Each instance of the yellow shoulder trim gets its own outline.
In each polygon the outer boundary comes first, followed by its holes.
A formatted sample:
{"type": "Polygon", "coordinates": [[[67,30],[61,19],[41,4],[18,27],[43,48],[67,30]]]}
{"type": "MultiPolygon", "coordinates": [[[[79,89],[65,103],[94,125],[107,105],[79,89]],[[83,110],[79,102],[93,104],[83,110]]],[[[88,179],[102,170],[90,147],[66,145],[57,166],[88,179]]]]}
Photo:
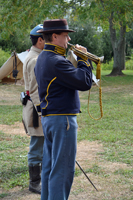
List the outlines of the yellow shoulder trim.
{"type": "Polygon", "coordinates": [[[78,62],[81,61],[85,63],[88,67],[91,65],[83,60],[78,60],[78,62]]]}

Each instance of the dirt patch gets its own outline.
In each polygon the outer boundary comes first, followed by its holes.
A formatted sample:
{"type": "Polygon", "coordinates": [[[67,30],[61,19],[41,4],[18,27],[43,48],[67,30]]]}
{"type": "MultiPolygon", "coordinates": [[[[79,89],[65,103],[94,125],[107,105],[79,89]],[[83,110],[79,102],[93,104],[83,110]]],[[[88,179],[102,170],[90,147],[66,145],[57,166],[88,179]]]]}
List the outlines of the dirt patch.
{"type": "Polygon", "coordinates": [[[99,142],[94,141],[90,142],[91,141],[80,141],[82,142],[78,142],[77,149],[77,156],[76,158],[79,163],[85,168],[89,167],[91,167],[89,166],[93,164],[95,160],[98,160],[98,153],[103,152],[103,148],[102,144],[97,143],[99,142]]]}
{"type": "Polygon", "coordinates": [[[13,125],[8,125],[0,124],[0,131],[4,132],[5,133],[13,135],[14,133],[14,135],[18,135],[25,136],[26,134],[24,130],[23,124],[19,122],[15,122],[15,124],[13,125]]]}
{"type": "Polygon", "coordinates": [[[17,84],[11,83],[9,84],[0,84],[0,105],[22,105],[20,101],[20,92],[24,91],[24,85],[19,85],[19,83],[17,84]]]}
{"type": "MultiPolygon", "coordinates": [[[[38,194],[31,193],[28,189],[29,188],[23,189],[20,187],[16,187],[12,189],[7,193],[8,195],[8,196],[1,199],[8,200],[36,200],[40,199],[40,195],[38,194]]],[[[0,191],[2,193],[4,193],[4,191],[0,191]]]]}

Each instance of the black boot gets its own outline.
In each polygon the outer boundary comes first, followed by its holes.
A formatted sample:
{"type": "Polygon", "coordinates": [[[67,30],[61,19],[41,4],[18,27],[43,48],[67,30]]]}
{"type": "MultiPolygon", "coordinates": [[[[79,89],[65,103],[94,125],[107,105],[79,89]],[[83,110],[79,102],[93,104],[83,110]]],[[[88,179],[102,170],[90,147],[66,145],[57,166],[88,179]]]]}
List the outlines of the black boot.
{"type": "Polygon", "coordinates": [[[29,174],[30,178],[29,185],[29,191],[36,193],[41,194],[41,183],[40,185],[41,181],[41,166],[39,165],[35,165],[37,166],[29,166],[29,174]]]}

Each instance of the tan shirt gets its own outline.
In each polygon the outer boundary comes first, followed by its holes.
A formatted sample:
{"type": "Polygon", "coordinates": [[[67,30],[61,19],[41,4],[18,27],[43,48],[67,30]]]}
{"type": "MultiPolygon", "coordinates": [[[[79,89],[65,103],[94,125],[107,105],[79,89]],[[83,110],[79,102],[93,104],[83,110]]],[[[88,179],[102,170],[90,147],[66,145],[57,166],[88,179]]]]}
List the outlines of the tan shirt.
{"type": "Polygon", "coordinates": [[[25,85],[25,90],[28,90],[30,94],[32,100],[34,104],[35,105],[36,105],[40,104],[38,92],[38,87],[35,76],[34,72],[34,68],[38,57],[42,50],[37,48],[33,46],[32,46],[25,60],[23,67],[23,74],[25,85]]]}
{"type": "Polygon", "coordinates": [[[26,106],[23,106],[23,120],[25,124],[26,128],[28,132],[27,134],[31,136],[44,136],[41,123],[41,119],[39,117],[39,127],[35,128],[33,126],[33,103],[36,107],[36,105],[40,104],[40,102],[38,92],[38,86],[36,80],[36,78],[34,72],[34,68],[38,57],[42,50],[37,48],[33,46],[32,46],[24,62],[23,69],[23,75],[25,84],[25,88],[26,92],[28,89],[31,98],[32,100],[32,102],[30,101],[27,102],[26,106]]]}

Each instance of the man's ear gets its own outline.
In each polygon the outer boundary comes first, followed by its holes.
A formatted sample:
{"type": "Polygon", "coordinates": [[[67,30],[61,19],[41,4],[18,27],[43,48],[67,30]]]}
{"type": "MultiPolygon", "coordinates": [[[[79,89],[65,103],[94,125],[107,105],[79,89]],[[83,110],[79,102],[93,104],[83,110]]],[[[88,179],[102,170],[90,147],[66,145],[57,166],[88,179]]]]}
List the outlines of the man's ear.
{"type": "Polygon", "coordinates": [[[38,42],[41,42],[42,40],[42,38],[40,36],[38,39],[38,42]]]}
{"type": "Polygon", "coordinates": [[[56,40],[57,38],[57,36],[54,32],[52,35],[53,40],[56,40]]]}
{"type": "Polygon", "coordinates": [[[43,40],[40,36],[38,39],[38,43],[40,43],[41,44],[43,40]]]}

